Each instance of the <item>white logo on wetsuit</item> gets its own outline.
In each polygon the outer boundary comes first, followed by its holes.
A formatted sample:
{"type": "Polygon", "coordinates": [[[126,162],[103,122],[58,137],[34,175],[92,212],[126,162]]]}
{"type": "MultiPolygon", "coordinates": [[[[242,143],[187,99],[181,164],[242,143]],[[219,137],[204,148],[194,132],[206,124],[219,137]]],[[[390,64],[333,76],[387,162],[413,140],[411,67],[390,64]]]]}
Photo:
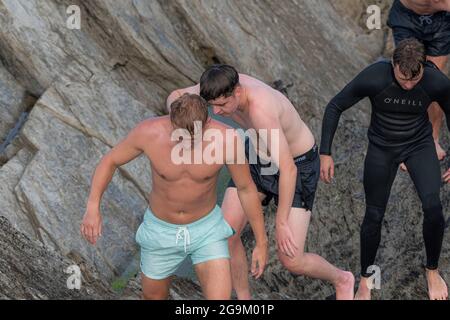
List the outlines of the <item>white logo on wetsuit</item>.
{"type": "Polygon", "coordinates": [[[405,99],[395,98],[385,98],[383,103],[390,104],[406,105],[413,106],[419,106],[421,107],[423,105],[421,100],[416,101],[416,100],[405,99]]]}

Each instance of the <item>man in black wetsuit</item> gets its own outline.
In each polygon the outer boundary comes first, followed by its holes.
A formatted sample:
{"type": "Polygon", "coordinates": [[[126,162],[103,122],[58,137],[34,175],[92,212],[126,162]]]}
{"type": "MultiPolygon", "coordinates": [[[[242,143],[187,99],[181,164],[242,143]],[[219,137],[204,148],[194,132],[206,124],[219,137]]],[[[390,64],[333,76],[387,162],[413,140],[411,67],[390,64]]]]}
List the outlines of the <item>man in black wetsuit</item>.
{"type": "MultiPolygon", "coordinates": [[[[341,113],[366,97],[370,99],[372,106],[371,124],[368,131],[369,145],[365,161],[364,174],[364,185],[366,200],[366,213],[361,228],[361,267],[362,276],[356,299],[370,299],[370,290],[368,286],[368,267],[374,264],[375,258],[380,241],[382,223],[391,188],[400,163],[405,163],[421,200],[424,214],[423,233],[427,258],[426,273],[430,299],[446,299],[448,295],[447,287],[438,270],[438,264],[445,226],[440,197],[441,174],[427,109],[434,102],[438,102],[446,114],[447,124],[450,129],[450,80],[432,64],[426,61],[424,45],[414,38],[401,41],[394,53],[393,61],[381,61],[373,64],[364,70],[335,97],[331,101],[326,108],[323,122],[320,152],[321,156],[321,179],[329,184],[334,174],[334,164],[331,155],[332,142],[341,113]]],[[[449,178],[449,171],[445,177],[446,182],[449,178]]]]}

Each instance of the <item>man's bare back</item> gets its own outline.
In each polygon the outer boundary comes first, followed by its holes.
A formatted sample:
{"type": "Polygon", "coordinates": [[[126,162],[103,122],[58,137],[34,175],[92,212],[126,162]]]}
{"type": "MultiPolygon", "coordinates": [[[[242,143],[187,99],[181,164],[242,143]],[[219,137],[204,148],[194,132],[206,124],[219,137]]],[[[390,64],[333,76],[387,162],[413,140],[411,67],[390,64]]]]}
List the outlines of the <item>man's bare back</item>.
{"type": "MultiPolygon", "coordinates": [[[[300,117],[298,113],[290,101],[280,92],[276,90],[259,80],[244,74],[239,74],[239,82],[247,94],[248,102],[248,108],[243,112],[239,109],[229,117],[244,129],[254,128],[252,129],[268,129],[267,126],[262,126],[258,125],[259,120],[265,122],[263,118],[277,117],[288,143],[291,154],[295,157],[303,154],[310,150],[315,144],[315,140],[311,131],[300,117]]],[[[200,85],[187,88],[176,90],[168,100],[168,104],[182,94],[187,93],[200,94],[200,85]]]]}
{"type": "Polygon", "coordinates": [[[400,0],[404,6],[411,10],[420,15],[429,15],[434,14],[441,11],[450,11],[450,0],[400,0]]]}

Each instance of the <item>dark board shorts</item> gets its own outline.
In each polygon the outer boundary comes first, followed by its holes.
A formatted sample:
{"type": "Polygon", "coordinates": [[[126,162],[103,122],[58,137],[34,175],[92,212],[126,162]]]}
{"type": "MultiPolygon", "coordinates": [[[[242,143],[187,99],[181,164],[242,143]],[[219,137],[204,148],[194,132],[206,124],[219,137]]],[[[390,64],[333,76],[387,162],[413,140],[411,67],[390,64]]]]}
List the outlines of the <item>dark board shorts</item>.
{"type": "MultiPolygon", "coordinates": [[[[312,212],[316,190],[320,176],[320,159],[317,146],[315,145],[312,149],[303,155],[294,158],[294,161],[297,167],[297,175],[295,192],[292,207],[297,208],[302,208],[312,212]]],[[[270,175],[261,175],[261,169],[270,165],[271,164],[263,164],[258,156],[257,163],[249,163],[252,178],[257,187],[258,191],[266,196],[262,203],[263,206],[267,206],[272,199],[274,199],[276,205],[278,205],[279,195],[279,170],[276,174],[270,175]]],[[[245,150],[247,159],[249,159],[249,151],[252,146],[248,139],[246,141],[245,150]]],[[[232,180],[230,180],[228,187],[237,188],[232,180]]]]}
{"type": "Polygon", "coordinates": [[[424,44],[426,49],[426,54],[429,56],[446,56],[450,54],[450,12],[443,11],[430,15],[425,16],[417,14],[403,5],[400,0],[395,0],[389,14],[388,25],[393,31],[394,39],[396,46],[401,41],[408,38],[416,38],[424,44]]]}

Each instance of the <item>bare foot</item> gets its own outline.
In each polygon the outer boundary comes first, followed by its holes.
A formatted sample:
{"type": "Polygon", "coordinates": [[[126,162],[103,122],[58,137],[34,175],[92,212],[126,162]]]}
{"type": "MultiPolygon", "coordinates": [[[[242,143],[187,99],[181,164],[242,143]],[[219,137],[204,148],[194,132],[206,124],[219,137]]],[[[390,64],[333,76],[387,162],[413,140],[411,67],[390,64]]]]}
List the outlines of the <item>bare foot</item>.
{"type": "Polygon", "coordinates": [[[400,164],[400,169],[405,172],[408,172],[406,165],[403,163],[400,164]]]}
{"type": "Polygon", "coordinates": [[[352,273],[350,272],[342,271],[340,276],[338,280],[335,284],[336,296],[336,300],[353,300],[354,296],[354,287],[355,279],[352,273]]]}
{"type": "Polygon", "coordinates": [[[430,300],[447,300],[448,298],[448,291],[446,283],[440,275],[438,270],[430,270],[426,269],[426,274],[428,286],[428,291],[430,300]]]}
{"type": "Polygon", "coordinates": [[[438,159],[441,161],[446,157],[446,153],[444,149],[440,146],[439,142],[435,140],[436,151],[438,156],[438,159]]]}
{"type": "Polygon", "coordinates": [[[361,277],[360,283],[358,289],[358,290],[355,296],[355,300],[371,300],[371,289],[369,289],[368,282],[368,278],[361,277]]]}

